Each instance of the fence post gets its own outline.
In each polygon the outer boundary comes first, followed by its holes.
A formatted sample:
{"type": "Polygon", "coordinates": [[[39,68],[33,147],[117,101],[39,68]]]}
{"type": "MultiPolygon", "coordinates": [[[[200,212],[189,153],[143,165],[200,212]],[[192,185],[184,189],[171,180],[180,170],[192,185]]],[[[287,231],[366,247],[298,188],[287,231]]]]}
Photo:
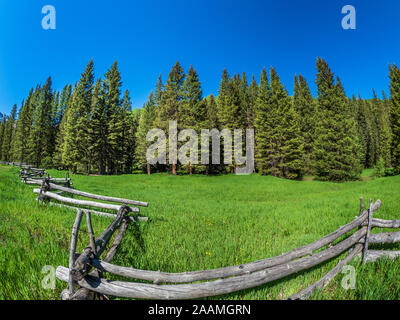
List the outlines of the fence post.
{"type": "Polygon", "coordinates": [[[82,218],[82,211],[77,209],[77,213],[75,221],[72,232],[71,239],[69,258],[69,282],[68,280],[69,286],[69,298],[73,297],[74,291],[74,281],[71,272],[72,268],[73,269],[75,261],[75,255],[77,243],[78,233],[82,218]]]}
{"type": "Polygon", "coordinates": [[[365,263],[367,259],[368,251],[368,242],[371,230],[372,224],[372,219],[373,213],[372,206],[373,208],[373,203],[372,199],[370,199],[370,203],[368,211],[368,217],[367,232],[365,238],[363,252],[363,263],[365,263]]]}

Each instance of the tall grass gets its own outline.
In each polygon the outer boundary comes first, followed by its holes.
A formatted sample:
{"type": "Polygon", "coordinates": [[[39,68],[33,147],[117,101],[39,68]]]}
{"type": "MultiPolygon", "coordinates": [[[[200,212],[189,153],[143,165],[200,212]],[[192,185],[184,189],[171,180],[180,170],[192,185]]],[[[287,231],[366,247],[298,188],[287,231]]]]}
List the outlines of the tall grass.
{"type": "MultiPolygon", "coordinates": [[[[149,207],[140,209],[142,214],[151,218],[150,222],[141,222],[139,226],[131,225],[114,260],[116,264],[144,269],[177,272],[214,268],[239,264],[277,255],[316,240],[352,220],[359,211],[359,197],[381,199],[383,204],[376,214],[378,218],[391,219],[400,218],[400,176],[359,181],[340,184],[314,181],[292,181],[256,175],[246,176],[173,176],[165,174],[152,175],[92,176],[71,176],[75,188],[90,192],[150,202],[149,207]]],[[[57,280],[55,290],[44,290],[41,284],[44,275],[41,268],[46,265],[68,265],[68,249],[72,225],[75,217],[74,211],[46,206],[36,202],[31,186],[25,185],[18,180],[18,168],[0,166],[0,299],[57,299],[61,291],[66,285],[57,280]]],[[[344,290],[341,285],[343,275],[339,275],[326,289],[313,295],[314,299],[396,299],[400,298],[399,279],[399,261],[384,261],[374,264],[360,265],[356,262],[351,263],[356,267],[357,279],[355,290],[344,290]]],[[[337,258],[312,269],[256,288],[211,299],[283,299],[316,281],[337,263],[337,258]]],[[[96,235],[104,230],[111,221],[106,218],[92,216],[96,235]]],[[[87,228],[83,224],[78,251],[88,244],[87,228]]],[[[65,172],[50,171],[51,176],[63,177],[65,172]]]]}

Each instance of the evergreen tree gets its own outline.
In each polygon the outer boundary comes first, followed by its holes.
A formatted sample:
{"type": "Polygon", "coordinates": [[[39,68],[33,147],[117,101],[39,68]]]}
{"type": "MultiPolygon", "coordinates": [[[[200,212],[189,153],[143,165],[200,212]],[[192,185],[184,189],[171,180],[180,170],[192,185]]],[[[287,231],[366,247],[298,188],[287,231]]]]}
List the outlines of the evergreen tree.
{"type": "Polygon", "coordinates": [[[91,114],[88,133],[89,145],[89,149],[92,159],[91,163],[98,168],[99,174],[103,175],[106,174],[106,170],[108,154],[108,125],[107,110],[105,102],[104,89],[103,84],[101,79],[98,79],[94,87],[93,91],[91,107],[91,114]]]}
{"type": "Polygon", "coordinates": [[[65,126],[67,119],[68,108],[70,107],[72,94],[72,87],[73,86],[69,85],[64,87],[61,94],[59,106],[59,110],[57,116],[58,117],[57,122],[59,122],[58,127],[56,131],[55,143],[54,164],[55,168],[64,168],[64,163],[62,157],[65,139],[65,126]]]}
{"type": "Polygon", "coordinates": [[[316,111],[314,99],[312,95],[308,85],[305,79],[301,74],[299,77],[295,76],[294,87],[293,100],[295,111],[297,112],[299,120],[299,126],[303,141],[304,141],[304,154],[305,163],[304,170],[306,174],[311,174],[312,168],[312,160],[313,146],[315,134],[314,130],[315,128],[315,113],[316,111]]]}
{"type": "Polygon", "coordinates": [[[394,169],[396,173],[400,174],[400,69],[395,65],[391,65],[389,71],[390,82],[391,104],[391,108],[390,115],[391,119],[392,135],[392,164],[394,169]]]}
{"type": "Polygon", "coordinates": [[[356,123],[350,107],[350,103],[345,95],[343,88],[339,79],[335,85],[333,74],[324,59],[318,58],[317,63],[317,68],[318,72],[316,82],[318,89],[318,116],[319,120],[316,124],[316,137],[314,143],[314,164],[316,177],[321,180],[338,181],[344,181],[357,179],[362,171],[358,154],[359,148],[357,134],[356,123]]]}
{"type": "Polygon", "coordinates": [[[247,112],[248,128],[252,129],[253,127],[254,129],[254,124],[256,113],[256,105],[258,93],[258,85],[253,74],[251,83],[248,91],[249,97],[249,99],[247,107],[247,112]]]}
{"type": "MultiPolygon", "coordinates": [[[[184,129],[193,129],[199,134],[204,127],[207,115],[207,109],[203,99],[201,85],[197,74],[192,65],[183,83],[182,88],[182,101],[179,106],[179,113],[180,127],[184,129]]],[[[192,174],[192,163],[189,163],[189,174],[192,174]]],[[[199,152],[200,152],[200,148],[198,148],[199,152]]],[[[198,156],[200,160],[200,154],[198,156]]]]}
{"type": "Polygon", "coordinates": [[[52,83],[50,76],[45,85],[37,91],[37,95],[35,97],[35,109],[32,116],[32,125],[28,142],[28,162],[37,166],[51,164],[52,136],[51,138],[52,124],[52,104],[53,100],[52,83]]]}
{"type": "MultiPolygon", "coordinates": [[[[168,79],[166,84],[163,88],[161,101],[160,105],[157,109],[157,114],[155,122],[156,127],[164,131],[169,133],[169,121],[177,121],[179,131],[180,127],[179,116],[179,111],[180,105],[182,101],[182,87],[185,76],[183,69],[177,61],[169,74],[168,79]]],[[[173,162],[171,168],[172,174],[177,174],[175,161],[170,161],[173,162]]],[[[168,144],[168,138],[167,140],[167,146],[168,144]]],[[[167,148],[168,151],[168,145],[167,148]]]]}
{"type": "Polygon", "coordinates": [[[4,159],[3,158],[2,153],[3,147],[2,149],[4,139],[4,135],[6,124],[6,117],[7,116],[3,115],[2,120],[0,124],[0,160],[4,159]]]}
{"type": "Polygon", "coordinates": [[[277,110],[278,116],[278,121],[273,124],[273,127],[277,144],[277,148],[275,151],[275,156],[278,161],[278,176],[290,179],[298,179],[302,177],[303,160],[303,151],[304,145],[299,123],[299,116],[295,109],[286,89],[283,86],[278,75],[275,70],[271,68],[270,76],[271,80],[272,98],[272,108],[277,110]]]}
{"type": "MultiPolygon", "coordinates": [[[[204,128],[211,130],[215,129],[219,130],[220,128],[218,121],[218,117],[217,113],[218,113],[216,100],[213,94],[211,94],[206,98],[205,97],[204,102],[206,109],[206,119],[204,123],[204,128]]],[[[212,164],[212,151],[209,154],[209,164],[205,168],[205,174],[221,172],[223,165],[221,164],[212,164]]],[[[213,147],[212,146],[212,141],[210,137],[209,142],[209,146],[213,147]]],[[[220,151],[221,149],[221,145],[220,143],[220,151]]]]}
{"type": "Polygon", "coordinates": [[[148,162],[146,158],[146,153],[148,148],[152,142],[147,142],[146,137],[147,133],[152,129],[156,116],[156,109],[155,98],[152,91],[149,96],[148,100],[141,110],[138,124],[138,128],[136,132],[136,140],[135,159],[136,161],[142,169],[146,169],[148,175],[152,174],[151,173],[151,166],[148,162]]]}
{"type": "Polygon", "coordinates": [[[277,110],[272,107],[272,92],[267,75],[266,69],[264,68],[261,73],[256,104],[255,130],[256,144],[256,151],[255,158],[258,171],[263,175],[271,174],[272,175],[278,175],[278,166],[275,151],[277,147],[276,137],[274,133],[274,124],[278,119],[277,110]]]}
{"type": "Polygon", "coordinates": [[[109,174],[114,174],[122,171],[124,159],[123,150],[124,152],[123,133],[126,114],[122,107],[122,102],[120,97],[122,82],[117,62],[114,62],[110,69],[106,72],[104,81],[105,87],[105,103],[107,107],[108,129],[108,157],[107,161],[108,171],[109,174]]]}
{"type": "Polygon", "coordinates": [[[12,156],[10,152],[11,151],[14,128],[16,117],[16,110],[17,106],[15,105],[14,105],[11,112],[10,116],[8,117],[6,121],[3,135],[2,148],[2,160],[5,161],[11,161],[11,156],[12,156]]]}
{"type": "Polygon", "coordinates": [[[94,79],[93,68],[93,60],[91,60],[86,67],[72,95],[71,104],[68,109],[65,125],[65,132],[63,153],[62,158],[64,163],[76,173],[79,165],[85,166],[86,172],[90,172],[89,145],[88,132],[93,86],[94,79]]]}
{"type": "Polygon", "coordinates": [[[132,105],[129,91],[126,90],[123,97],[122,102],[122,111],[124,114],[124,122],[122,134],[123,152],[123,173],[131,173],[133,168],[135,147],[136,147],[136,132],[138,128],[138,124],[140,116],[140,110],[136,109],[132,110],[132,105]]]}

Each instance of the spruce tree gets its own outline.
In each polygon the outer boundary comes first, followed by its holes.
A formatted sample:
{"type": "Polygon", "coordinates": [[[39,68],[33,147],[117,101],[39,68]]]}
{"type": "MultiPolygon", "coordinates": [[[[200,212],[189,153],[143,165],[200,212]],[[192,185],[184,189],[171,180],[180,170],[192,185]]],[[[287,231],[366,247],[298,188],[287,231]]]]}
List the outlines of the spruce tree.
{"type": "MultiPolygon", "coordinates": [[[[185,74],[183,69],[177,61],[168,76],[167,83],[163,88],[161,101],[160,105],[157,109],[157,114],[155,122],[156,127],[160,129],[169,134],[169,121],[177,121],[179,131],[180,127],[179,116],[179,111],[180,105],[182,101],[182,86],[185,78],[185,74]]],[[[176,161],[172,161],[171,160],[172,164],[171,168],[172,174],[176,175],[177,173],[176,169],[177,165],[176,161]]],[[[168,138],[167,140],[167,151],[168,149],[168,138]]],[[[169,163],[169,156],[167,160],[169,163]]]]}
{"type": "Polygon", "coordinates": [[[278,175],[278,165],[274,150],[275,151],[277,147],[276,136],[275,138],[273,127],[275,121],[278,121],[277,116],[277,110],[272,107],[272,92],[265,67],[261,72],[256,105],[255,127],[256,147],[255,159],[257,166],[258,172],[264,175],[270,174],[273,175],[278,175]]]}
{"type": "Polygon", "coordinates": [[[271,68],[270,76],[271,80],[272,98],[272,108],[277,110],[278,116],[278,121],[273,124],[273,131],[275,140],[277,143],[277,148],[275,151],[275,156],[278,162],[278,176],[290,179],[301,179],[303,172],[303,166],[304,162],[303,155],[303,147],[304,149],[303,137],[300,130],[299,117],[288,94],[287,89],[283,87],[279,77],[274,68],[271,68]]]}
{"type": "Polygon", "coordinates": [[[2,153],[3,147],[2,149],[4,139],[4,135],[6,124],[6,117],[7,116],[3,115],[2,120],[0,124],[0,160],[4,159],[3,158],[2,153]]]}
{"type": "Polygon", "coordinates": [[[151,166],[148,162],[146,158],[146,153],[148,148],[152,142],[148,142],[146,139],[147,134],[153,127],[154,122],[156,117],[156,109],[155,98],[152,92],[151,92],[147,101],[141,110],[138,124],[138,128],[136,132],[136,137],[135,160],[136,162],[142,170],[146,170],[147,174],[150,175],[151,173],[151,166]]]}
{"type": "Polygon", "coordinates": [[[122,111],[124,115],[124,120],[122,135],[123,151],[122,149],[123,169],[123,173],[131,173],[133,168],[134,160],[134,155],[136,144],[136,132],[138,128],[138,124],[140,116],[140,110],[136,109],[132,110],[132,104],[129,91],[126,90],[122,99],[122,111]]]}
{"type": "Polygon", "coordinates": [[[47,165],[51,163],[52,138],[51,134],[52,128],[52,109],[53,95],[51,78],[49,77],[45,85],[38,90],[35,99],[35,109],[32,116],[32,126],[30,132],[28,143],[28,162],[38,166],[43,165],[47,165]]]}
{"type": "MultiPolygon", "coordinates": [[[[206,98],[204,99],[204,103],[206,107],[206,119],[204,124],[204,128],[210,130],[216,129],[219,130],[220,126],[218,122],[218,117],[217,113],[218,113],[216,100],[213,94],[211,94],[206,98]]],[[[208,176],[209,173],[217,173],[222,171],[223,164],[212,164],[212,151],[209,154],[209,161],[208,166],[207,164],[205,168],[205,172],[208,176]]],[[[212,141],[210,137],[209,142],[209,147],[212,146],[212,141]]],[[[221,145],[220,143],[220,151],[221,149],[221,145]]]]}
{"type": "Polygon", "coordinates": [[[400,69],[396,65],[392,65],[389,67],[390,87],[390,94],[391,108],[390,113],[392,133],[392,151],[391,149],[392,157],[392,165],[396,173],[400,175],[400,69]]]}
{"type": "Polygon", "coordinates": [[[14,131],[14,126],[16,118],[16,110],[17,106],[15,105],[14,105],[11,112],[10,116],[8,117],[6,121],[3,135],[2,148],[2,160],[7,162],[12,160],[11,157],[12,156],[10,152],[11,151],[13,135],[14,131]]]}
{"type": "Polygon", "coordinates": [[[93,87],[94,78],[93,69],[94,65],[92,59],[86,67],[75,89],[71,99],[71,104],[68,109],[65,125],[65,138],[62,158],[64,163],[76,173],[79,165],[85,167],[87,173],[90,171],[89,147],[88,131],[93,87]]]}
{"type": "Polygon", "coordinates": [[[314,99],[312,95],[306,80],[301,74],[299,77],[295,76],[294,87],[293,100],[295,111],[297,112],[299,121],[299,126],[303,141],[304,141],[304,160],[305,158],[304,172],[308,174],[312,174],[312,161],[313,145],[315,134],[314,130],[315,128],[315,113],[316,111],[314,99]]]}
{"type": "Polygon", "coordinates": [[[339,79],[335,83],[333,74],[324,59],[318,58],[317,63],[317,68],[318,72],[316,82],[318,90],[318,117],[319,121],[316,124],[316,137],[314,143],[314,164],[316,177],[321,180],[338,181],[342,181],[353,180],[359,178],[361,171],[360,160],[358,154],[359,148],[356,125],[354,114],[352,114],[349,101],[345,95],[343,88],[339,79]]]}
{"type": "Polygon", "coordinates": [[[91,113],[88,131],[89,149],[92,159],[91,163],[98,168],[98,171],[100,175],[106,174],[106,169],[108,153],[108,125],[107,110],[105,102],[104,89],[102,80],[99,78],[94,86],[91,105],[91,113]]]}
{"type": "Polygon", "coordinates": [[[63,88],[60,99],[58,117],[59,124],[56,132],[55,143],[55,150],[53,158],[54,158],[54,166],[57,168],[64,168],[64,163],[62,157],[64,145],[65,137],[65,126],[67,119],[68,108],[70,107],[72,94],[72,86],[68,85],[63,88]]]}
{"type": "MultiPolygon", "coordinates": [[[[206,106],[203,100],[201,85],[196,70],[191,66],[187,75],[182,85],[182,101],[179,106],[179,115],[180,127],[183,129],[193,129],[199,134],[204,127],[207,115],[207,111],[206,106]]],[[[192,174],[192,163],[189,163],[188,167],[189,171],[189,174],[192,174]]],[[[199,152],[198,158],[200,159],[200,148],[198,148],[199,152]]]]}
{"type": "Polygon", "coordinates": [[[34,103],[33,98],[34,92],[33,87],[29,93],[27,98],[23,105],[19,113],[17,122],[16,126],[14,151],[15,153],[15,159],[21,163],[26,162],[27,155],[28,141],[32,124],[32,115],[34,108],[34,103]]]}
{"type": "Polygon", "coordinates": [[[124,146],[123,141],[123,137],[124,123],[126,115],[125,111],[122,109],[121,98],[120,99],[122,82],[117,62],[114,62],[108,71],[106,72],[104,80],[105,90],[105,103],[107,107],[108,129],[108,154],[107,165],[109,174],[114,174],[122,171],[123,161],[123,150],[124,146]]]}

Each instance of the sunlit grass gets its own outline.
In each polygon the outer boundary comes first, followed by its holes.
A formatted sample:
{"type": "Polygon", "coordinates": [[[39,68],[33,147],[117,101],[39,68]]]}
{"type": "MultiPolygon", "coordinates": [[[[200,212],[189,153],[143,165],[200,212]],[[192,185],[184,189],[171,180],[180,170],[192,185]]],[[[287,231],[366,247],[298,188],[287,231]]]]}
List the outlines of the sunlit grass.
{"type": "MultiPolygon", "coordinates": [[[[353,219],[359,212],[359,197],[364,196],[367,204],[369,199],[382,199],[383,205],[375,215],[380,218],[391,219],[400,218],[400,176],[352,182],[342,184],[313,181],[292,181],[256,175],[246,176],[173,176],[165,174],[152,175],[90,176],[71,175],[75,188],[99,194],[121,197],[149,202],[149,208],[141,208],[141,214],[150,217],[152,221],[140,223],[139,229],[131,225],[113,263],[149,270],[160,270],[168,272],[179,272],[235,265],[277,255],[316,240],[353,219]]],[[[58,299],[60,293],[67,285],[57,280],[55,290],[42,289],[42,267],[46,265],[68,265],[68,247],[75,214],[70,210],[44,206],[36,201],[31,186],[22,184],[18,178],[18,168],[0,166],[0,299],[58,299]]],[[[378,263],[361,266],[354,262],[357,272],[356,290],[344,290],[340,284],[343,275],[339,275],[326,289],[316,294],[313,298],[324,299],[396,299],[400,297],[398,269],[399,261],[383,261],[378,263]]],[[[257,288],[219,297],[227,299],[283,299],[316,281],[337,263],[338,259],[334,259],[313,269],[257,288]]],[[[111,221],[106,218],[93,216],[93,223],[97,236],[111,221]]],[[[83,224],[78,251],[88,244],[87,228],[83,224]]],[[[66,172],[50,171],[51,176],[64,177],[66,172]]],[[[372,172],[365,172],[364,176],[370,177],[372,172]]]]}

